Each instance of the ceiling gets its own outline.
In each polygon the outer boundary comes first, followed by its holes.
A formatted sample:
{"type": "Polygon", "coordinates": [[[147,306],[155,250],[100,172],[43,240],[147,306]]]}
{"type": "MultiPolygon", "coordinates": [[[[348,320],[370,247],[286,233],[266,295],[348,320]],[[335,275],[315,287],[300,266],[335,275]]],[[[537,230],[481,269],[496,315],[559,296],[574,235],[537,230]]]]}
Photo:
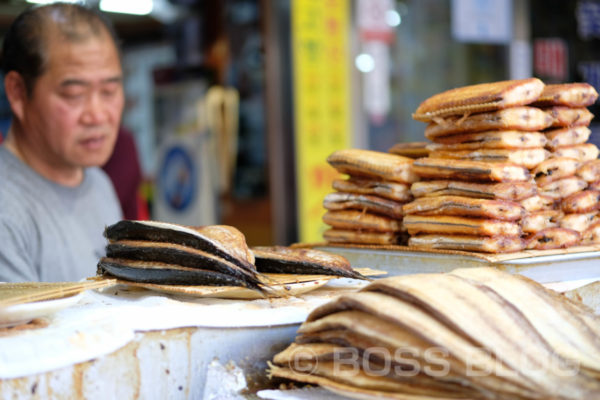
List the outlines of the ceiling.
{"type": "MultiPolygon", "coordinates": [[[[106,13],[114,25],[119,37],[124,43],[124,45],[133,44],[140,42],[149,42],[159,40],[165,35],[165,25],[153,16],[142,16],[111,13],[106,13]]],[[[17,15],[31,5],[24,0],[0,0],[0,35],[4,36],[4,33],[17,15]]]]}

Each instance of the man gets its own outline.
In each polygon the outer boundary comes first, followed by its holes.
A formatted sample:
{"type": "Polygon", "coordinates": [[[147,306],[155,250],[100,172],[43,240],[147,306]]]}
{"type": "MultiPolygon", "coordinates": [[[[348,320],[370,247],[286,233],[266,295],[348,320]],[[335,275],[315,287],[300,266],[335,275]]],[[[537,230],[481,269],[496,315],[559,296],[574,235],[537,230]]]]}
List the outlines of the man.
{"type": "Polygon", "coordinates": [[[5,90],[12,112],[11,128],[0,150],[0,281],[74,281],[95,275],[95,265],[104,252],[105,240],[102,235],[103,227],[121,219],[119,203],[109,179],[98,167],[106,162],[112,152],[120,122],[124,101],[120,56],[112,29],[100,15],[80,5],[56,3],[27,10],[16,19],[5,36],[0,63],[0,69],[4,75],[5,90]]]}

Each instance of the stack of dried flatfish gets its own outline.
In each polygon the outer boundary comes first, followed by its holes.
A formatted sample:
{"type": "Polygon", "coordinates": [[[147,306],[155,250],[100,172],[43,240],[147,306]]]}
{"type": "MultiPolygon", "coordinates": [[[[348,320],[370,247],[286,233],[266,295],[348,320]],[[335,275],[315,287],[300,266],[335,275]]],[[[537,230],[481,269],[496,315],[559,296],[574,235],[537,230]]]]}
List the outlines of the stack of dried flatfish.
{"type": "Polygon", "coordinates": [[[511,252],[525,249],[526,243],[522,238],[521,220],[526,216],[526,207],[520,203],[537,195],[537,188],[528,171],[545,160],[550,153],[544,148],[548,139],[539,131],[551,125],[552,118],[541,110],[527,105],[538,99],[544,88],[543,82],[534,78],[466,86],[450,90],[433,96],[422,103],[413,115],[415,119],[428,123],[424,135],[434,143],[428,145],[429,157],[415,160],[414,171],[423,180],[412,185],[412,193],[418,199],[404,206],[405,217],[404,222],[410,236],[409,245],[422,248],[451,249],[490,252],[511,252]]]}
{"type": "Polygon", "coordinates": [[[412,170],[412,158],[381,152],[357,149],[344,149],[332,153],[326,161],[339,172],[350,176],[345,179],[335,179],[332,185],[335,190],[324,198],[323,205],[327,210],[322,220],[331,227],[323,235],[326,241],[334,243],[385,244],[401,244],[405,239],[402,223],[402,205],[411,200],[410,185],[418,179],[412,170]]]}
{"type": "Polygon", "coordinates": [[[547,84],[540,97],[533,105],[541,108],[553,117],[553,124],[543,132],[547,138],[546,148],[551,152],[551,158],[542,163],[532,171],[538,185],[540,195],[550,200],[555,204],[554,208],[547,208],[532,215],[531,219],[545,220],[552,228],[536,235],[549,240],[547,243],[557,242],[565,246],[583,243],[599,242],[600,225],[596,225],[598,221],[597,214],[600,203],[600,188],[594,183],[600,180],[600,168],[598,157],[598,148],[588,141],[591,132],[589,127],[593,114],[586,108],[596,101],[598,94],[592,86],[586,83],[547,84]]]}
{"type": "Polygon", "coordinates": [[[585,399],[600,398],[600,349],[598,317],[579,303],[574,302],[528,279],[491,268],[469,268],[456,270],[449,274],[419,274],[381,279],[368,285],[357,293],[342,296],[314,310],[300,328],[295,343],[275,356],[269,372],[272,376],[320,385],[333,391],[357,398],[420,399],[585,399]]]}
{"type": "Polygon", "coordinates": [[[265,282],[261,278],[254,265],[254,254],[247,246],[244,235],[234,227],[221,225],[194,227],[154,221],[139,221],[123,220],[106,228],[104,234],[109,241],[106,250],[107,255],[98,262],[98,273],[111,275],[125,280],[147,283],[189,285],[240,286],[258,290],[263,290],[265,282]]]}

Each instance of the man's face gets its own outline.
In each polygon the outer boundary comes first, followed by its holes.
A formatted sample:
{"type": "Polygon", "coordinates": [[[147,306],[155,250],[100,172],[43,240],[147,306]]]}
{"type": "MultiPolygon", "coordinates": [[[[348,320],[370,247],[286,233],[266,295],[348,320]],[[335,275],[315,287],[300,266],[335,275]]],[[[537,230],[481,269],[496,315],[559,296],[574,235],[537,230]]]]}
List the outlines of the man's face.
{"type": "Polygon", "coordinates": [[[61,40],[57,35],[51,35],[48,39],[48,64],[45,71],[36,82],[31,95],[27,100],[22,123],[30,142],[50,168],[67,169],[103,165],[111,155],[116,138],[124,103],[122,80],[122,71],[117,50],[107,34],[76,43],[61,40]]]}

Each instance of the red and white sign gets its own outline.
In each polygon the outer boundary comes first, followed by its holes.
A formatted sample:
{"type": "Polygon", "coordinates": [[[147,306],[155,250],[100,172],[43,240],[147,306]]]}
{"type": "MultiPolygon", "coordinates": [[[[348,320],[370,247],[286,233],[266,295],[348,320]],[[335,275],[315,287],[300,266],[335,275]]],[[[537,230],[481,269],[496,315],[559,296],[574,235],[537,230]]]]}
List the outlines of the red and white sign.
{"type": "Polygon", "coordinates": [[[543,39],[535,39],[534,44],[534,72],[537,76],[558,81],[565,81],[568,77],[568,48],[565,40],[558,38],[545,38],[543,39]]]}

